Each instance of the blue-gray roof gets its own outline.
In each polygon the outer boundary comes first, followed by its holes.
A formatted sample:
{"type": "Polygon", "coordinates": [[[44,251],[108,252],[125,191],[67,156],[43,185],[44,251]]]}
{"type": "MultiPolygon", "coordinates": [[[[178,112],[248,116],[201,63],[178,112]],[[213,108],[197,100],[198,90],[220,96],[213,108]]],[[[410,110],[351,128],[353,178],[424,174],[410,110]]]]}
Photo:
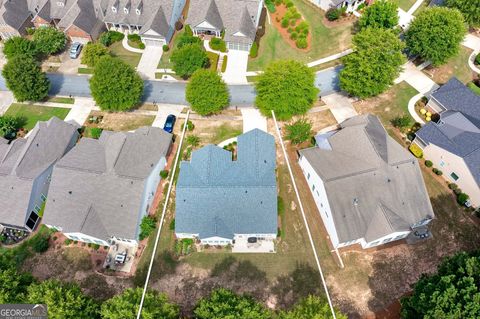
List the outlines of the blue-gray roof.
{"type": "Polygon", "coordinates": [[[215,236],[233,239],[233,234],[271,234],[277,232],[277,192],[275,170],[275,144],[274,137],[260,130],[255,129],[238,137],[237,160],[233,162],[232,153],[211,144],[193,153],[190,162],[182,162],[176,190],[176,233],[198,234],[201,239],[215,236]]]}

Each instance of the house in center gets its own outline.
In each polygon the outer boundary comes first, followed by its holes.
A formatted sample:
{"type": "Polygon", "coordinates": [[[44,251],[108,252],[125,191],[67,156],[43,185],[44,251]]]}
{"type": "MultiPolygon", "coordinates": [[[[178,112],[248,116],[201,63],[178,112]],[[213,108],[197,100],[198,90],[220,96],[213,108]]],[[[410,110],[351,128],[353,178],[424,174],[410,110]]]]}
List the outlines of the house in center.
{"type": "Polygon", "coordinates": [[[141,219],[148,214],[160,179],[160,171],[164,169],[171,144],[172,136],[161,129],[150,127],[142,127],[133,132],[119,132],[103,131],[99,139],[84,138],[54,166],[50,190],[43,221],[48,226],[63,232],[66,237],[73,240],[102,245],[109,245],[113,241],[136,242],[139,236],[141,219]]]}
{"type": "Polygon", "coordinates": [[[244,248],[248,251],[249,241],[259,243],[265,247],[269,247],[266,252],[272,252],[274,248],[273,242],[277,235],[277,192],[275,168],[276,164],[275,144],[274,137],[258,129],[254,129],[238,137],[238,146],[237,159],[232,161],[232,153],[214,145],[209,145],[193,152],[191,162],[181,162],[180,173],[176,188],[176,202],[175,231],[177,238],[196,238],[203,244],[214,245],[233,245],[233,251],[244,248]]]}
{"type": "Polygon", "coordinates": [[[388,135],[378,118],[372,115],[360,115],[342,122],[339,130],[316,136],[317,147],[301,150],[299,162],[309,186],[319,212],[335,249],[360,243],[362,248],[369,248],[405,238],[412,232],[428,233],[427,225],[433,219],[434,215],[422,176],[418,162],[411,154],[388,135]]]}

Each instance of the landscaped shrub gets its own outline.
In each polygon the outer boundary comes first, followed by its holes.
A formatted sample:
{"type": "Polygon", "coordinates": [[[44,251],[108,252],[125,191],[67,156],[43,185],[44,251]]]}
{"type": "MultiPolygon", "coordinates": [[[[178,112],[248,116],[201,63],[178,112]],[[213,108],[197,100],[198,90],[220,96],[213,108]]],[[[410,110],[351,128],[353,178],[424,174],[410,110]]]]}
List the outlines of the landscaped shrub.
{"type": "Polygon", "coordinates": [[[96,250],[98,250],[100,247],[100,245],[98,244],[93,244],[93,248],[96,250]]]}
{"type": "Polygon", "coordinates": [[[171,230],[175,230],[175,219],[172,219],[172,220],[169,225],[169,229],[171,230]]]}
{"type": "Polygon", "coordinates": [[[477,55],[474,61],[476,65],[480,65],[480,54],[477,54],[477,55]]]}
{"type": "Polygon", "coordinates": [[[422,158],[423,156],[423,150],[416,144],[412,143],[409,148],[409,149],[414,156],[418,158],[422,158]]]}
{"type": "Polygon", "coordinates": [[[164,46],[163,44],[162,50],[163,48],[163,52],[168,52],[170,48],[169,45],[165,44],[164,46]]]}
{"type": "Polygon", "coordinates": [[[197,46],[203,47],[202,44],[202,40],[199,38],[192,35],[188,35],[185,33],[180,37],[178,42],[177,44],[177,48],[179,49],[187,45],[194,44],[199,45],[197,46]]]}
{"type": "Polygon", "coordinates": [[[276,10],[275,5],[273,1],[274,0],[266,0],[265,3],[265,5],[270,13],[274,13],[276,10]]]}
{"type": "Polygon", "coordinates": [[[297,40],[298,36],[298,33],[294,31],[290,34],[290,38],[293,40],[297,40]]]}
{"type": "Polygon", "coordinates": [[[64,242],[64,244],[68,246],[69,245],[72,243],[72,240],[68,239],[67,238],[64,242]]]}
{"type": "Polygon", "coordinates": [[[200,138],[198,136],[194,135],[188,135],[186,139],[187,146],[188,145],[193,147],[197,147],[198,146],[200,142],[200,138]]]}
{"type": "Polygon", "coordinates": [[[441,175],[444,173],[440,170],[434,167],[433,169],[432,167],[432,170],[435,174],[440,176],[441,175]]]}
{"type": "Polygon", "coordinates": [[[32,37],[36,50],[44,55],[48,55],[57,53],[61,51],[65,48],[66,42],[66,37],[64,33],[52,27],[43,27],[35,30],[35,32],[32,37]]]}
{"type": "Polygon", "coordinates": [[[296,44],[297,48],[302,49],[303,49],[307,48],[308,44],[307,39],[304,37],[302,37],[296,40],[296,44]]]}
{"type": "Polygon", "coordinates": [[[250,54],[249,54],[251,58],[256,58],[258,55],[258,46],[257,42],[254,42],[251,47],[250,50],[250,54]]]}
{"type": "Polygon", "coordinates": [[[129,40],[133,42],[141,42],[141,37],[137,34],[130,34],[127,36],[128,40],[129,40]]]}
{"type": "Polygon", "coordinates": [[[107,47],[116,42],[121,41],[124,39],[124,34],[120,32],[114,31],[109,31],[102,33],[99,40],[103,45],[107,46],[107,47]]]}
{"type": "Polygon", "coordinates": [[[425,166],[428,167],[432,167],[433,165],[432,161],[428,160],[425,161],[425,166]]]}
{"type": "Polygon", "coordinates": [[[448,185],[449,189],[454,190],[456,190],[458,187],[458,185],[454,183],[449,183],[448,185]]]}
{"type": "Polygon", "coordinates": [[[454,195],[458,195],[462,193],[463,192],[461,188],[457,188],[452,191],[456,194],[454,195]]]}
{"type": "Polygon", "coordinates": [[[469,197],[468,195],[464,193],[459,193],[461,194],[458,194],[457,198],[457,202],[461,205],[466,205],[464,204],[468,201],[469,197]]]}
{"type": "Polygon", "coordinates": [[[294,4],[293,3],[291,0],[285,0],[284,3],[287,8],[289,8],[293,7],[294,4]]]}
{"type": "Polygon", "coordinates": [[[103,131],[103,129],[95,127],[91,128],[90,129],[90,136],[95,139],[99,139],[103,131]]]}
{"type": "Polygon", "coordinates": [[[228,56],[226,55],[225,55],[222,62],[221,71],[222,73],[226,71],[227,64],[228,60],[228,56]]]}
{"type": "Polygon", "coordinates": [[[190,26],[189,25],[185,25],[185,27],[184,34],[188,36],[193,36],[193,32],[190,26]]]}
{"type": "Polygon", "coordinates": [[[162,179],[166,179],[168,176],[168,172],[169,174],[168,170],[163,170],[161,171],[160,172],[160,176],[162,179]]]}
{"type": "MultiPolygon", "coordinates": [[[[192,130],[196,127],[195,126],[191,120],[188,120],[187,123],[187,130],[190,131],[194,131],[192,130]]],[[[183,131],[184,125],[184,124],[182,124],[181,128],[183,131]]]]}
{"type": "Polygon", "coordinates": [[[210,41],[210,47],[213,51],[214,50],[222,52],[226,52],[226,42],[219,38],[212,38],[210,41]]]}
{"type": "Polygon", "coordinates": [[[156,218],[152,216],[146,215],[148,216],[144,216],[141,222],[140,227],[140,232],[139,239],[142,240],[146,238],[155,230],[156,226],[156,218]]]}
{"type": "Polygon", "coordinates": [[[284,28],[288,27],[289,23],[289,20],[285,18],[284,17],[281,21],[281,26],[284,28]]]}
{"type": "Polygon", "coordinates": [[[33,251],[40,253],[47,251],[49,247],[49,240],[50,236],[49,233],[42,233],[32,238],[30,241],[33,251]]]}
{"type": "Polygon", "coordinates": [[[340,11],[338,9],[334,8],[330,8],[326,13],[326,16],[329,21],[334,21],[339,19],[340,17],[340,11]]]}

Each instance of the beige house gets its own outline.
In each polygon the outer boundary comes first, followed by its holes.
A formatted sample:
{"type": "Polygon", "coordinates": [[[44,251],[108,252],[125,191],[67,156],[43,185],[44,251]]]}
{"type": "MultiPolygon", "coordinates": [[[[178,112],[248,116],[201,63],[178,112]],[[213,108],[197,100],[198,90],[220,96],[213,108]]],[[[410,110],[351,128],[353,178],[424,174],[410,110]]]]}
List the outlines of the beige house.
{"type": "Polygon", "coordinates": [[[469,203],[475,207],[480,206],[480,97],[474,93],[456,78],[452,78],[450,81],[431,94],[427,107],[430,111],[438,114],[438,120],[427,123],[416,133],[416,137],[413,143],[417,145],[423,150],[424,158],[433,162],[434,166],[441,170],[445,179],[450,182],[456,183],[470,198],[469,203]]]}

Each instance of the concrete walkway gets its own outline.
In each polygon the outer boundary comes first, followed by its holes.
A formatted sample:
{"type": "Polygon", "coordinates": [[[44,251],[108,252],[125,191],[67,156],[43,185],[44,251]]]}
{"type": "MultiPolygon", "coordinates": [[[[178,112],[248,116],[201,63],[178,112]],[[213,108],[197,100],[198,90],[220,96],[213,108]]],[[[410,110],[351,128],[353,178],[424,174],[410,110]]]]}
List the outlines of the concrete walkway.
{"type": "Polygon", "coordinates": [[[91,112],[95,107],[95,103],[92,98],[76,97],[75,102],[72,107],[70,111],[67,115],[65,119],[66,122],[72,122],[77,124],[81,126],[85,123],[88,117],[91,112]]]}
{"type": "Polygon", "coordinates": [[[312,67],[338,59],[347,55],[353,52],[353,49],[348,49],[346,50],[336,54],[331,55],[327,57],[308,63],[307,64],[308,67],[312,67]]]}
{"type": "Polygon", "coordinates": [[[242,108],[241,111],[243,118],[243,133],[245,133],[256,128],[257,128],[266,132],[267,132],[267,121],[266,117],[263,116],[258,109],[254,108],[242,108]]]}
{"type": "Polygon", "coordinates": [[[341,123],[346,120],[354,116],[359,115],[355,109],[352,104],[352,100],[343,92],[338,92],[336,93],[330,94],[322,97],[322,99],[330,109],[337,122],[337,123],[341,123]]]}
{"type": "Polygon", "coordinates": [[[142,54],[144,50],[132,47],[128,44],[128,33],[126,32],[124,37],[122,41],[122,44],[125,49],[129,51],[142,54]]]}
{"type": "Polygon", "coordinates": [[[476,36],[472,34],[467,34],[467,35],[462,43],[462,45],[475,51],[480,51],[480,37],[476,36]]]}
{"type": "Polygon", "coordinates": [[[7,110],[10,105],[14,102],[14,98],[13,93],[12,93],[9,91],[0,91],[0,115],[3,115],[7,110]]]}
{"type": "Polygon", "coordinates": [[[180,105],[166,104],[160,104],[159,106],[158,104],[158,109],[157,114],[154,121],[152,125],[152,127],[156,127],[163,128],[166,120],[167,116],[171,114],[175,115],[178,119],[181,112],[185,106],[180,105]]]}
{"type": "Polygon", "coordinates": [[[425,0],[417,0],[410,8],[407,12],[409,14],[413,16],[414,12],[420,7],[425,0]]]}
{"type": "Polygon", "coordinates": [[[137,71],[143,79],[154,80],[156,71],[161,58],[163,53],[163,49],[162,46],[147,46],[143,52],[139,63],[137,67],[137,71]]]}
{"type": "Polygon", "coordinates": [[[480,68],[476,66],[474,62],[476,57],[476,56],[480,54],[480,51],[473,51],[471,55],[470,55],[468,60],[468,64],[471,69],[478,74],[480,74],[480,68]]]}

